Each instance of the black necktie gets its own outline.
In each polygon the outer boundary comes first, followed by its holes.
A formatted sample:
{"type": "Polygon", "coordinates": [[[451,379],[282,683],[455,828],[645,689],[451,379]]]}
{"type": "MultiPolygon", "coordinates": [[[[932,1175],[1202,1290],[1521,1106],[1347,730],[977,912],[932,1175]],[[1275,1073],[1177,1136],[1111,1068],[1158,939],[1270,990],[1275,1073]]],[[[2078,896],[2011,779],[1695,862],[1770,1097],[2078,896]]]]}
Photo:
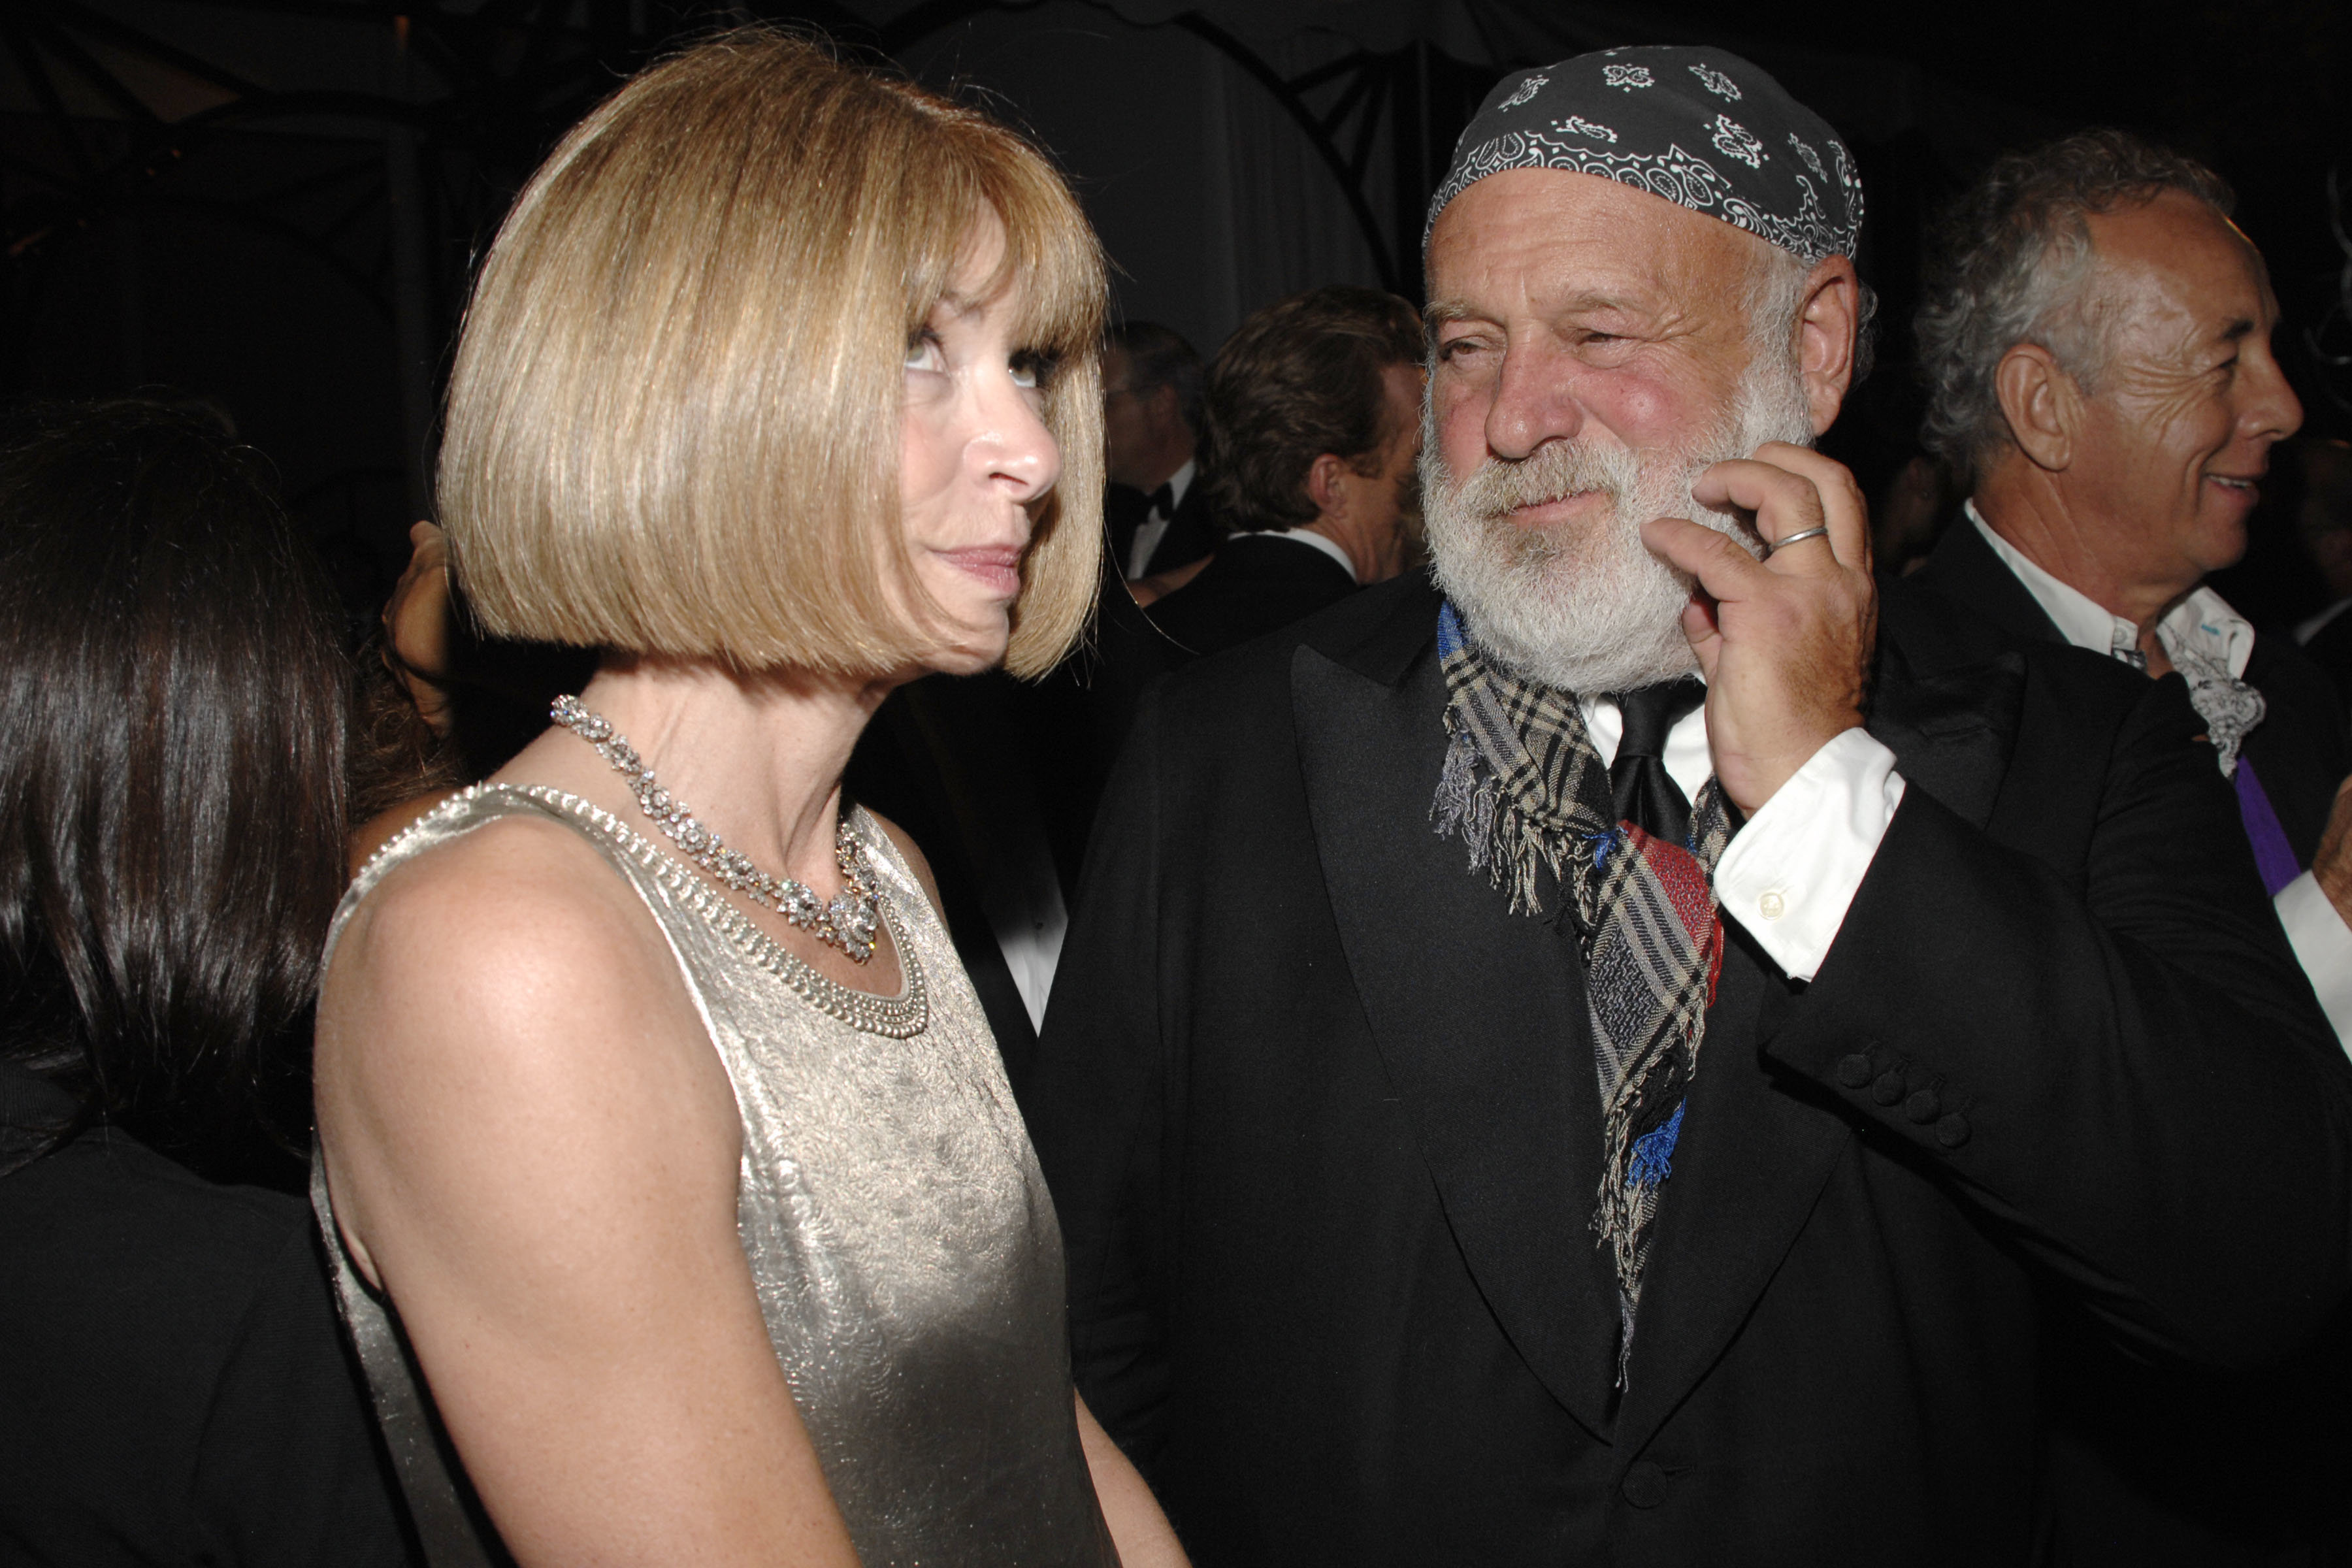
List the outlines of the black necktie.
{"type": "Polygon", "coordinates": [[[1162,519],[1172,519],[1175,504],[1171,484],[1164,482],[1149,494],[1146,515],[1147,519],[1155,512],[1162,519]]]}
{"type": "Polygon", "coordinates": [[[1704,701],[1706,688],[1696,677],[1680,680],[1644,688],[1616,697],[1622,721],[1622,737],[1609,770],[1613,808],[1619,820],[1635,823],[1657,837],[1676,846],[1685,846],[1688,839],[1690,804],[1665,768],[1662,752],[1674,724],[1704,701]]]}

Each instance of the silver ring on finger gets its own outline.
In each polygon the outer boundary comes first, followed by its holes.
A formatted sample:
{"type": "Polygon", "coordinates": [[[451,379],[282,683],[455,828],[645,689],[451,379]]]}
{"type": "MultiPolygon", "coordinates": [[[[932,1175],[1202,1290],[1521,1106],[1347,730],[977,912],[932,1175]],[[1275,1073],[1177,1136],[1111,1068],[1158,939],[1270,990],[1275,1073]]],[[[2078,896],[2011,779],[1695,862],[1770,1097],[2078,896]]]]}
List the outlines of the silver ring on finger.
{"type": "Polygon", "coordinates": [[[1822,525],[1796,532],[1769,542],[1767,556],[1795,543],[1819,537],[1826,537],[1831,531],[1827,525],[1822,525]]]}

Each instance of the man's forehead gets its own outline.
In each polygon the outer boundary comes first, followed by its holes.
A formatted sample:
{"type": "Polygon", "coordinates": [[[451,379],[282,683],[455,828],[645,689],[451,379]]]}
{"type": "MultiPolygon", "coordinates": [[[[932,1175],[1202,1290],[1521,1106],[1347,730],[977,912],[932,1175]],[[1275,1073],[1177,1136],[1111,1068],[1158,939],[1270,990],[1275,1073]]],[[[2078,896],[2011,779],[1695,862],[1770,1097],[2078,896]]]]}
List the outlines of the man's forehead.
{"type": "Polygon", "coordinates": [[[1527,296],[1552,308],[1652,310],[1676,305],[1741,277],[1768,247],[1753,237],[1650,194],[1607,179],[1569,171],[1528,168],[1497,174],[1465,191],[1442,213],[1431,236],[1429,261],[1433,316],[1441,318],[1507,300],[1481,300],[1480,296],[1527,296]]]}
{"type": "Polygon", "coordinates": [[[2277,308],[2261,252],[2227,216],[2184,193],[2165,192],[2154,201],[2086,217],[2097,266],[2129,305],[2149,312],[2179,314],[2204,331],[2231,333],[2242,323],[2265,330],[2276,320],[2277,308]]]}

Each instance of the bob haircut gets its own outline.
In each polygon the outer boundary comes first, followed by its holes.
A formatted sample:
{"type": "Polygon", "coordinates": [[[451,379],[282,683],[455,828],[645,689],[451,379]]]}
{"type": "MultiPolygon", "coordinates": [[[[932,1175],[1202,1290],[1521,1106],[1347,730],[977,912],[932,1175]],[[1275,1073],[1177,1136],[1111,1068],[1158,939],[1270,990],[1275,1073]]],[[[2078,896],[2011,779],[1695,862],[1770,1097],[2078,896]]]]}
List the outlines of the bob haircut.
{"type": "Polygon", "coordinates": [[[58,1139],[107,1122],[213,1178],[299,1181],[302,1166],[284,1142],[307,1129],[309,1028],[322,939],[344,883],[344,763],[349,682],[332,588],[278,503],[264,462],[199,413],[157,403],[128,401],[33,409],[0,442],[0,1054],[74,1096],[78,1112],[58,1139]]]}
{"type": "Polygon", "coordinates": [[[1045,422],[1063,457],[1060,482],[1038,505],[1005,664],[1024,677],[1047,670],[1083,632],[1098,585],[1103,455],[1098,366],[1106,283],[1098,247],[1066,184],[1036,150],[981,113],[836,58],[815,43],[756,26],[719,35],[640,73],[569,133],[520,195],[482,266],[455,360],[439,471],[439,503],[464,588],[484,629],[498,635],[634,652],[867,676],[919,658],[936,605],[917,583],[899,528],[899,417],[907,348],[946,292],[983,208],[1003,220],[1006,249],[984,293],[1016,289],[1016,339],[1042,361],[1045,422]]]}

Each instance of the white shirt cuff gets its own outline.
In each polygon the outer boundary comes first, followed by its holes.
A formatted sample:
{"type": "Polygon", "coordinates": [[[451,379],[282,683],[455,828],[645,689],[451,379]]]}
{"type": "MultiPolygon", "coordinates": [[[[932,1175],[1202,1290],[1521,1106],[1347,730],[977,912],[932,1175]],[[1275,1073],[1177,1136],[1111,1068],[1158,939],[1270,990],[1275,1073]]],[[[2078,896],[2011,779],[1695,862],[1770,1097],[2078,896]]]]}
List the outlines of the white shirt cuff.
{"type": "Polygon", "coordinates": [[[1823,745],[1736,834],[1716,868],[1714,885],[1722,911],[1742,925],[1790,978],[1811,981],[1825,959],[1906,789],[1891,750],[1859,727],[1843,731],[1823,745]]]}
{"type": "Polygon", "coordinates": [[[2352,1051],[2352,930],[2319,887],[2313,873],[2305,871],[2276,894],[2274,907],[2296,958],[2312,984],[2326,1017],[2347,1051],[2352,1051]]]}

